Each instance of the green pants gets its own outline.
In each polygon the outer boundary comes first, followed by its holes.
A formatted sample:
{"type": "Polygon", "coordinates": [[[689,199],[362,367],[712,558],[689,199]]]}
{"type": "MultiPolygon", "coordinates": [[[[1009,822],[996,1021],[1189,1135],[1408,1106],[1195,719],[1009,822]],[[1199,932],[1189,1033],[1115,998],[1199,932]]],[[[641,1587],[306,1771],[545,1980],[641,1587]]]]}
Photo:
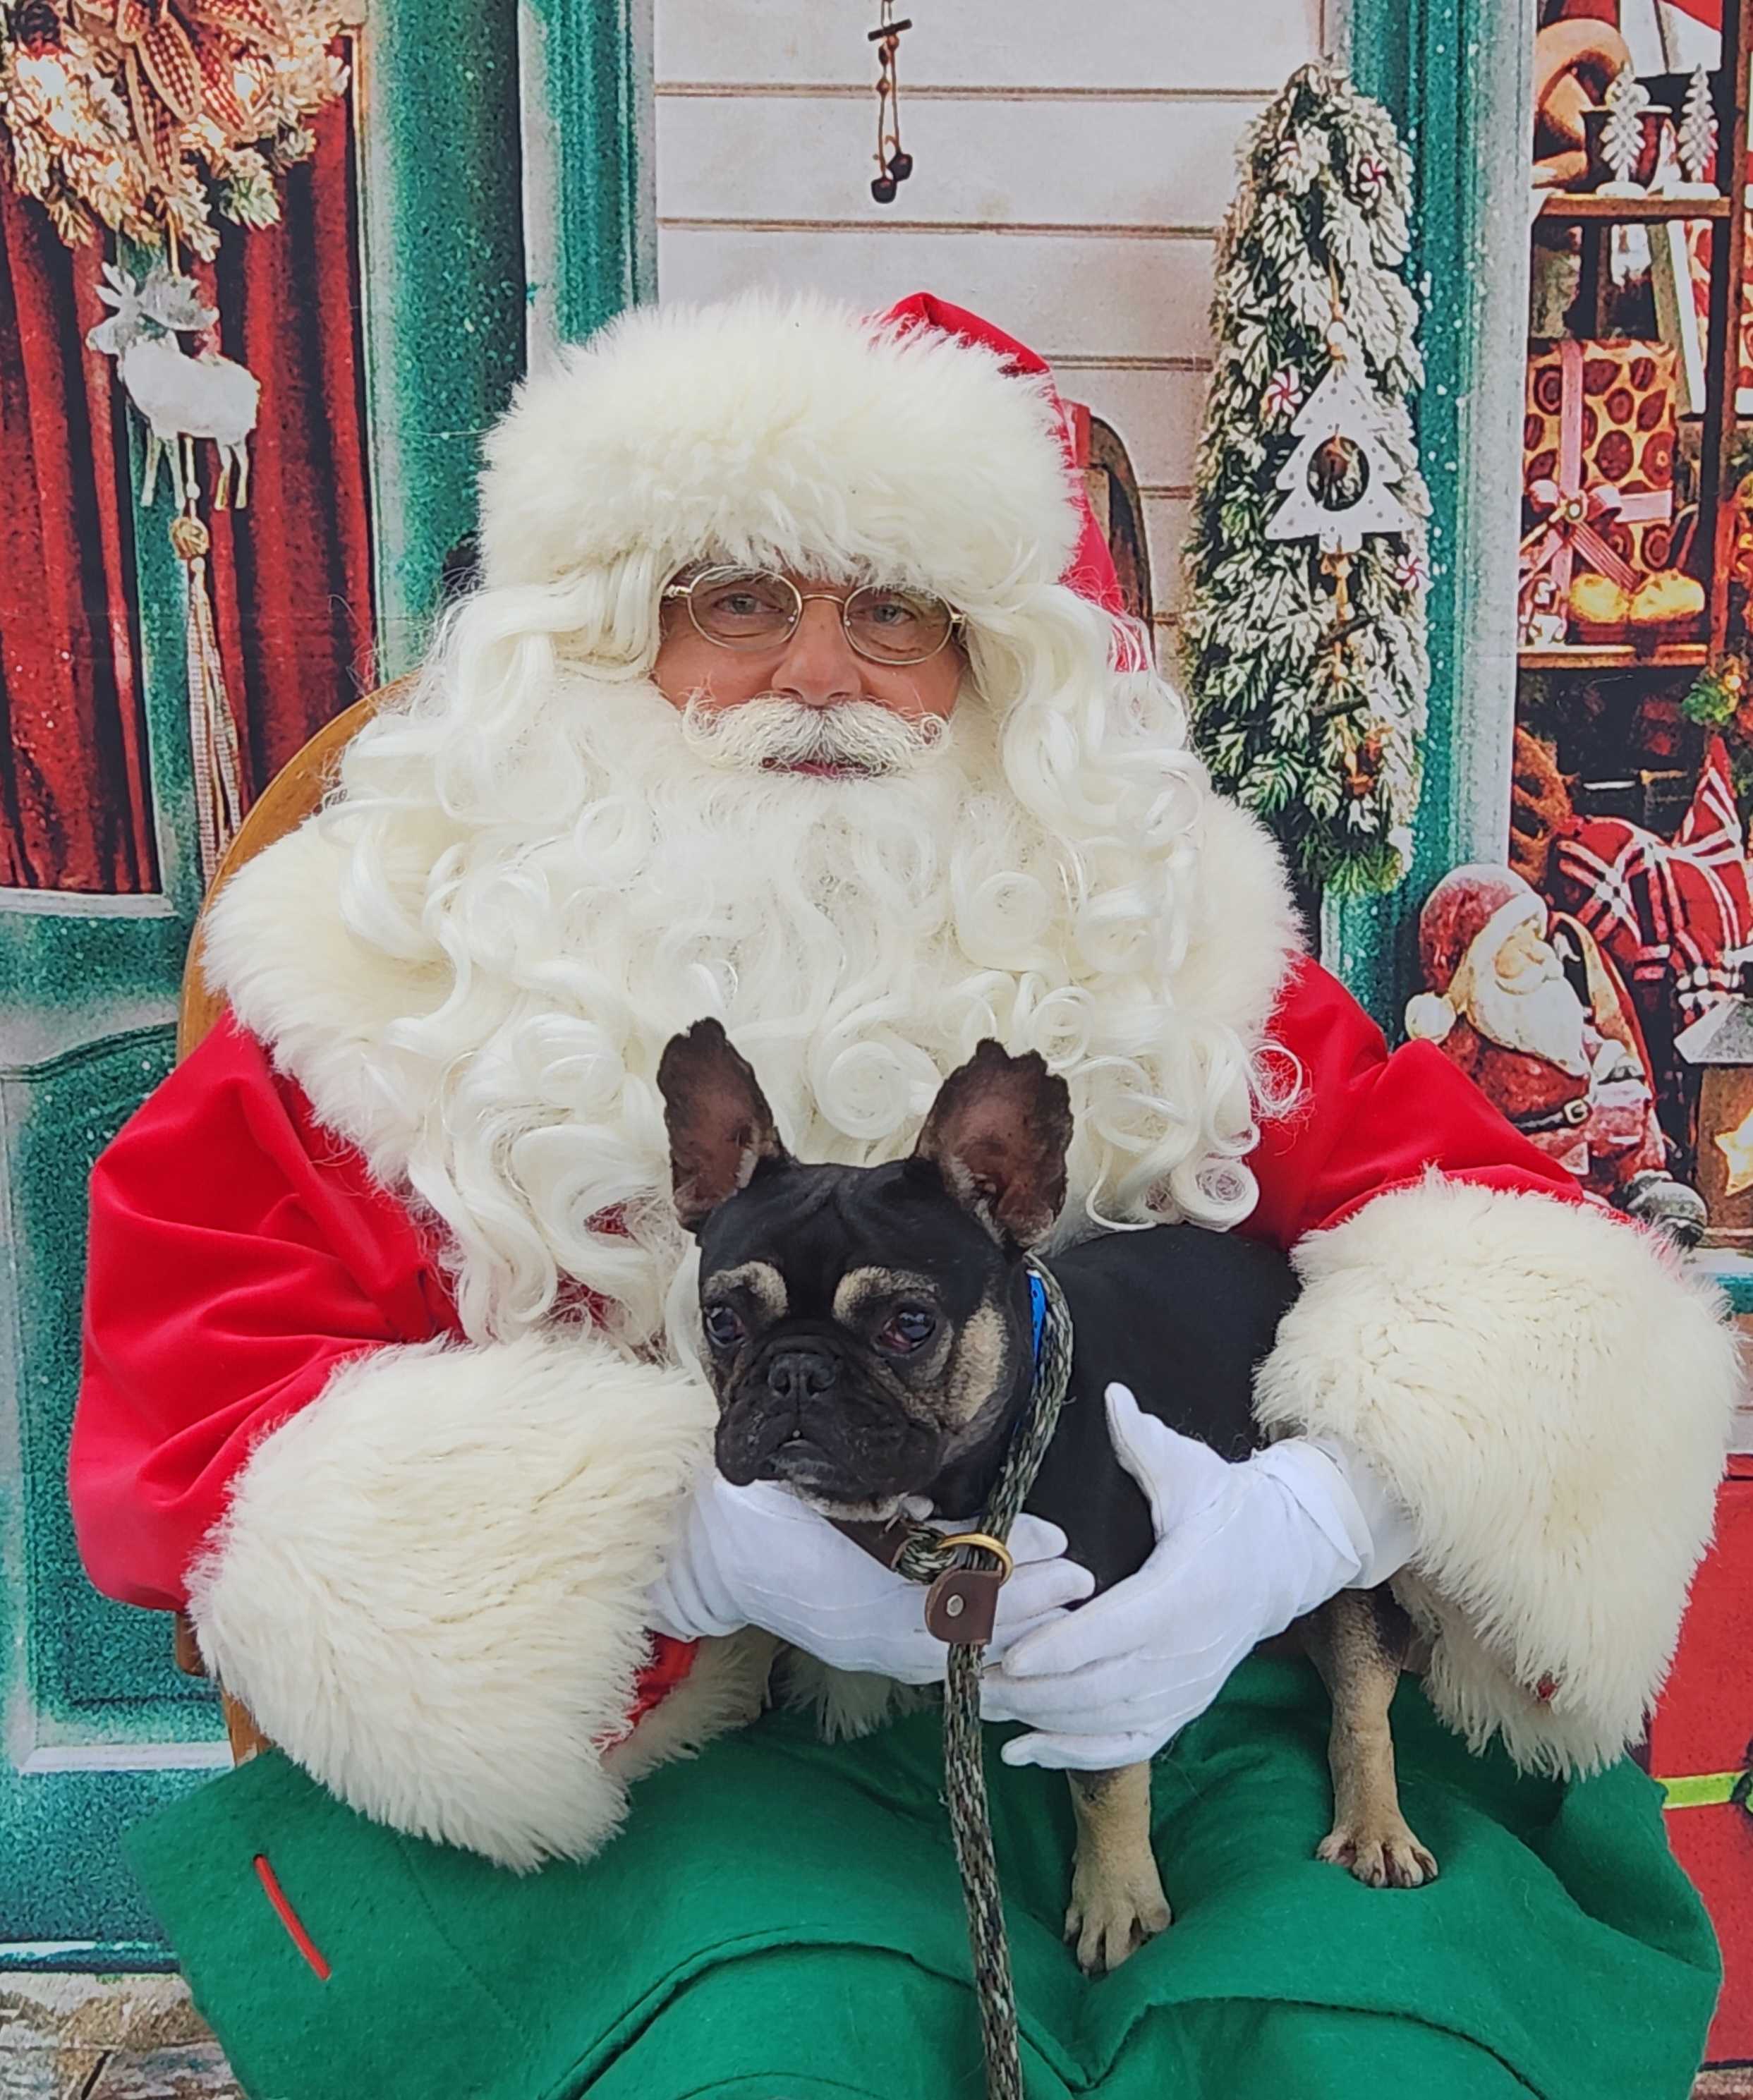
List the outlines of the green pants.
{"type": "MultiPolygon", "coordinates": [[[[639,1785],[626,1830],[593,1863],[521,1878],[364,1822],[275,1755],[228,1775],[135,1830],[131,1852],[208,2017],[254,2100],[978,2100],[979,2048],[960,1899],[943,1804],[938,1717],[929,1711],[856,1745],[824,1747],[799,1718],[779,1715],[639,1785]],[[261,1860],[329,1976],[324,1980],[264,1889],[261,1860]]],[[[1530,2092],[1549,2100],[1685,2100],[1720,1976],[1708,1921],[1666,1846],[1657,1787],[1629,1763],[1576,1785],[1518,1778],[1500,1756],[1472,1759],[1406,1684],[1394,1711],[1406,1814],[1442,1864],[1440,1881],[1420,1891],[1372,1891],[1312,1855],[1329,1822],[1325,1695],[1304,1665],[1256,1658],[1155,1770],[1156,1846],[1177,1923],[1111,1977],[1088,1983],[1062,1942],[1073,1829],[1063,1778],[989,1762],[1031,2099],[1176,2100],[1501,2100],[1530,2092]]]]}

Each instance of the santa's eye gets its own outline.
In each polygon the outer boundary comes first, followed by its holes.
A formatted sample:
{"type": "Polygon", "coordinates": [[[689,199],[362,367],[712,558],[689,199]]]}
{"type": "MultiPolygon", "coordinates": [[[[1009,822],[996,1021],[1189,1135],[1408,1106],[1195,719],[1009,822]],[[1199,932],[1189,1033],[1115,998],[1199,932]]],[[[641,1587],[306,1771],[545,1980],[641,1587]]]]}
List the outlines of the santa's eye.
{"type": "Polygon", "coordinates": [[[917,1307],[898,1308],[876,1336],[879,1345],[897,1353],[907,1353],[921,1347],[937,1330],[937,1317],[927,1308],[917,1307]]]}
{"type": "Polygon", "coordinates": [[[704,1325],[709,1339],[715,1348],[723,1350],[733,1348],[744,1338],[745,1330],[740,1317],[728,1305],[719,1304],[708,1308],[704,1315],[704,1325]]]}

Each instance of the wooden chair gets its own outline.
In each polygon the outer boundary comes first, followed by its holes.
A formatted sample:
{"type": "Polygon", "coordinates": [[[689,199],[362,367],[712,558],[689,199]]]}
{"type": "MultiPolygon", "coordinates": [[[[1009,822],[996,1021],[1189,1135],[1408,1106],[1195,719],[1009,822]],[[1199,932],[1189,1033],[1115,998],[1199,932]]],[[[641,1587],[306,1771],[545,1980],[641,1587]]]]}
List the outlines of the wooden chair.
{"type": "MultiPolygon", "coordinates": [[[[412,681],[404,678],[365,696],[324,726],[272,780],[251,809],[216,871],[190,943],[181,986],[176,1047],[179,1061],[192,1053],[221,1017],[225,1004],[206,986],[200,967],[205,916],[214,899],[236,870],[300,824],[317,809],[331,784],[342,753],[352,738],[379,709],[404,692],[412,681]]],[[[220,1687],[224,1721],[235,1762],[241,1762],[269,1744],[245,1707],[220,1687]]],[[[175,1616],[174,1651],[178,1666],[189,1675],[206,1675],[192,1624],[184,1612],[175,1616]]]]}

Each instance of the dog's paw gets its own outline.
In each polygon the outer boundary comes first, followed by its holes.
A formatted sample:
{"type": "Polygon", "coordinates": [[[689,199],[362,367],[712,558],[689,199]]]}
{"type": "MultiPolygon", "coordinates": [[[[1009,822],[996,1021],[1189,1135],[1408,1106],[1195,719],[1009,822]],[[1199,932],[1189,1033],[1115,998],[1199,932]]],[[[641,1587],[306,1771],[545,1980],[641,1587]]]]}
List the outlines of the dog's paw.
{"type": "Polygon", "coordinates": [[[1118,1968],[1147,1939],[1169,1926],[1172,1917],[1154,1861],[1148,1855],[1128,1870],[1105,1869],[1080,1863],[1074,1873],[1071,1897],[1066,1919],[1066,1939],[1075,1946],[1077,1961],[1087,1975],[1098,1975],[1118,1968]]]}
{"type": "Polygon", "coordinates": [[[1346,1867],[1356,1879],[1374,1887],[1416,1888],[1437,1878],[1438,1868],[1434,1857],[1398,1815],[1350,1825],[1338,1824],[1317,1848],[1319,1859],[1346,1867]]]}

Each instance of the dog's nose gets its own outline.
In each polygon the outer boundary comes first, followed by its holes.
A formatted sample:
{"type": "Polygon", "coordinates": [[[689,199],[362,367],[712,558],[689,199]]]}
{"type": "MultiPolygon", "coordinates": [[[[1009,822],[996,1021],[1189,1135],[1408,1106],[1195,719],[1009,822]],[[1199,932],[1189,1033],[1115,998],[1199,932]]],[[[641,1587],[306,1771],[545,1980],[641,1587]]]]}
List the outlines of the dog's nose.
{"type": "Polygon", "coordinates": [[[837,1379],[837,1366],[833,1357],[824,1352],[796,1348],[779,1352],[766,1366],[766,1382],[770,1391],[779,1401],[798,1407],[832,1389],[837,1379]]]}

